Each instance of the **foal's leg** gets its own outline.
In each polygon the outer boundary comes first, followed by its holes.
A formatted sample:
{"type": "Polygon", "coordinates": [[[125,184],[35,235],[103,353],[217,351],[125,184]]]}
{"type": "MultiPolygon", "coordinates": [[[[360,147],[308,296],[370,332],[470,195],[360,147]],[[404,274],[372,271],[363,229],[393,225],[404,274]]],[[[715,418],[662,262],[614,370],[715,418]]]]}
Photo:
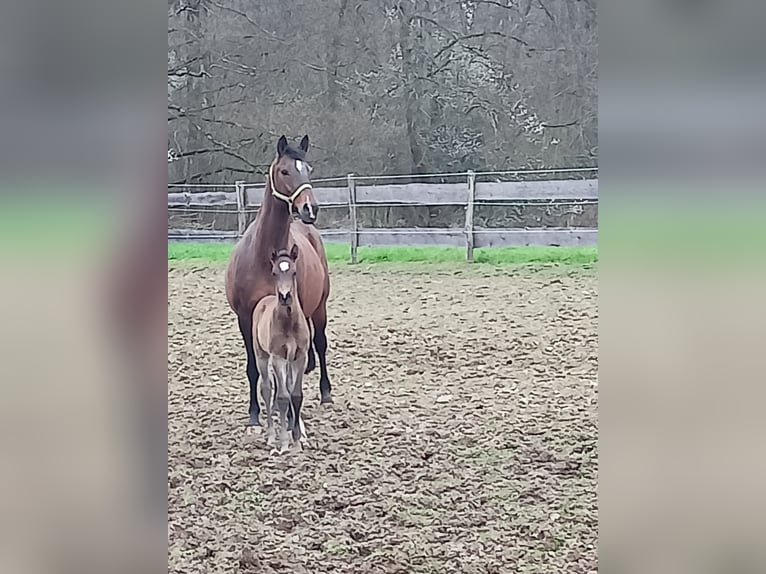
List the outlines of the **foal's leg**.
{"type": "MultiPolygon", "coordinates": [[[[314,349],[310,338],[309,343],[308,356],[308,360],[307,365],[305,370],[305,374],[309,374],[315,369],[316,365],[316,359],[314,349]]],[[[311,333],[311,318],[306,319],[309,330],[309,333],[311,333]]]]}
{"type": "Polygon", "coordinates": [[[288,390],[290,383],[290,379],[292,374],[287,361],[284,359],[272,357],[271,362],[275,372],[276,400],[279,412],[280,423],[279,438],[279,450],[283,452],[289,447],[289,435],[287,427],[287,417],[290,406],[290,395],[288,390]]]}
{"type": "Polygon", "coordinates": [[[252,315],[238,316],[238,323],[240,331],[244,341],[247,359],[247,375],[249,383],[250,396],[249,397],[249,415],[248,426],[259,426],[260,409],[257,390],[259,377],[253,345],[252,322],[252,315]]]}
{"type": "Polygon", "coordinates": [[[303,399],[302,379],[304,372],[304,366],[302,361],[295,361],[291,366],[293,378],[292,381],[293,385],[290,391],[291,404],[294,415],[294,421],[292,431],[293,445],[295,450],[302,450],[302,438],[305,444],[305,429],[301,415],[303,399]]]}
{"type": "Polygon", "coordinates": [[[275,379],[275,374],[268,356],[263,357],[257,357],[259,370],[261,373],[261,393],[265,405],[266,425],[266,441],[268,445],[273,445],[275,441],[275,434],[273,424],[273,413],[274,391],[273,386],[275,379]]]}
{"type": "Polygon", "coordinates": [[[312,317],[312,321],[314,326],[314,334],[313,341],[318,355],[320,367],[320,384],[321,404],[333,403],[331,392],[331,386],[327,371],[326,359],[327,341],[325,331],[327,321],[326,314],[326,301],[323,301],[312,317]]]}

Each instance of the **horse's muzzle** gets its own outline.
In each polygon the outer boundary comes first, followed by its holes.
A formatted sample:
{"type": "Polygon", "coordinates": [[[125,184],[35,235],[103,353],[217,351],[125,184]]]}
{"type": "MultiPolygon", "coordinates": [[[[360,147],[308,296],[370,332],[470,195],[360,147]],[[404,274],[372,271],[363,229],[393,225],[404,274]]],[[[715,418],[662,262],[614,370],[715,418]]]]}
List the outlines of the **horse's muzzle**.
{"type": "Polygon", "coordinates": [[[278,295],[278,302],[282,305],[290,305],[292,302],[292,297],[291,293],[283,293],[279,292],[278,295]]]}
{"type": "Polygon", "coordinates": [[[308,224],[312,224],[312,225],[316,222],[317,216],[319,209],[319,205],[306,203],[299,212],[299,216],[302,222],[308,224]]]}

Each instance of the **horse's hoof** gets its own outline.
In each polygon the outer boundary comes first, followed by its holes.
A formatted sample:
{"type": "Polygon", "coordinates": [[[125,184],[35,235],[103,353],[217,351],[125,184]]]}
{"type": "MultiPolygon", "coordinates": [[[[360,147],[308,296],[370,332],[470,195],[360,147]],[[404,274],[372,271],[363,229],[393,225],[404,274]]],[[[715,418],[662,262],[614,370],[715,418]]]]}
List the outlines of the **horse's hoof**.
{"type": "Polygon", "coordinates": [[[323,405],[329,405],[334,404],[334,400],[332,399],[331,395],[327,394],[329,395],[323,395],[320,400],[320,404],[323,405]]]}
{"type": "Polygon", "coordinates": [[[300,441],[296,441],[289,447],[288,452],[292,454],[296,454],[301,452],[303,449],[302,442],[300,441]]]}
{"type": "Polygon", "coordinates": [[[262,434],[263,430],[261,426],[248,425],[250,426],[246,426],[245,433],[245,437],[249,440],[253,440],[262,434]]]}

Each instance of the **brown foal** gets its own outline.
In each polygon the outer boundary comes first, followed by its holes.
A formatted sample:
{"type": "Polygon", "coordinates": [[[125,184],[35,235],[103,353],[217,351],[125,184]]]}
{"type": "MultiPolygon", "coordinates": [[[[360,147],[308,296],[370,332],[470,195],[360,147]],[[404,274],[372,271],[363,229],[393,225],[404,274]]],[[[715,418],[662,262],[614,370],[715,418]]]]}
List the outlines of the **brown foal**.
{"type": "Polygon", "coordinates": [[[273,445],[275,437],[273,426],[273,403],[277,403],[280,425],[278,452],[284,452],[290,445],[288,430],[288,411],[292,408],[292,437],[294,450],[301,450],[301,440],[305,433],[301,412],[303,397],[302,379],[307,365],[310,340],[310,332],[299,300],[296,276],[298,253],[298,246],[294,244],[289,252],[285,249],[274,252],[271,257],[272,271],[276,281],[276,293],[262,298],[254,309],[252,319],[254,348],[257,367],[261,378],[261,393],[265,404],[268,442],[273,445]]]}

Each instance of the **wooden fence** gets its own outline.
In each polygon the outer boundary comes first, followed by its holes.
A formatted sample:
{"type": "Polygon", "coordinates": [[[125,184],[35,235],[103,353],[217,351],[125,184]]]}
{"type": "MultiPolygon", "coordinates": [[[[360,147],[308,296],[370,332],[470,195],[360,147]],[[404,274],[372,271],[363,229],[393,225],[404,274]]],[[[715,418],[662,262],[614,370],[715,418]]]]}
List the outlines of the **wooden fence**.
{"type": "MultiPolygon", "coordinates": [[[[461,183],[432,183],[374,184],[375,178],[358,178],[351,174],[346,177],[314,182],[314,192],[321,207],[348,207],[350,229],[321,229],[322,236],[331,241],[350,243],[352,262],[356,262],[358,246],[399,245],[415,246],[430,245],[465,246],[467,261],[473,261],[473,248],[507,246],[592,246],[597,244],[598,229],[594,228],[480,228],[474,226],[474,210],[477,205],[520,202],[596,202],[598,198],[598,179],[485,182],[478,181],[474,172],[463,174],[467,178],[461,183]],[[465,219],[463,228],[359,228],[357,213],[358,207],[464,205],[465,219]],[[345,186],[319,187],[323,183],[343,182],[345,186]],[[369,185],[358,185],[363,180],[374,181],[369,185]]],[[[191,210],[236,205],[237,231],[215,231],[192,229],[168,229],[168,240],[235,240],[244,233],[247,222],[247,212],[260,206],[264,190],[263,184],[256,185],[237,182],[231,191],[188,191],[168,193],[168,207],[191,210]]],[[[591,178],[597,170],[580,169],[567,171],[591,171],[591,178]]]]}

